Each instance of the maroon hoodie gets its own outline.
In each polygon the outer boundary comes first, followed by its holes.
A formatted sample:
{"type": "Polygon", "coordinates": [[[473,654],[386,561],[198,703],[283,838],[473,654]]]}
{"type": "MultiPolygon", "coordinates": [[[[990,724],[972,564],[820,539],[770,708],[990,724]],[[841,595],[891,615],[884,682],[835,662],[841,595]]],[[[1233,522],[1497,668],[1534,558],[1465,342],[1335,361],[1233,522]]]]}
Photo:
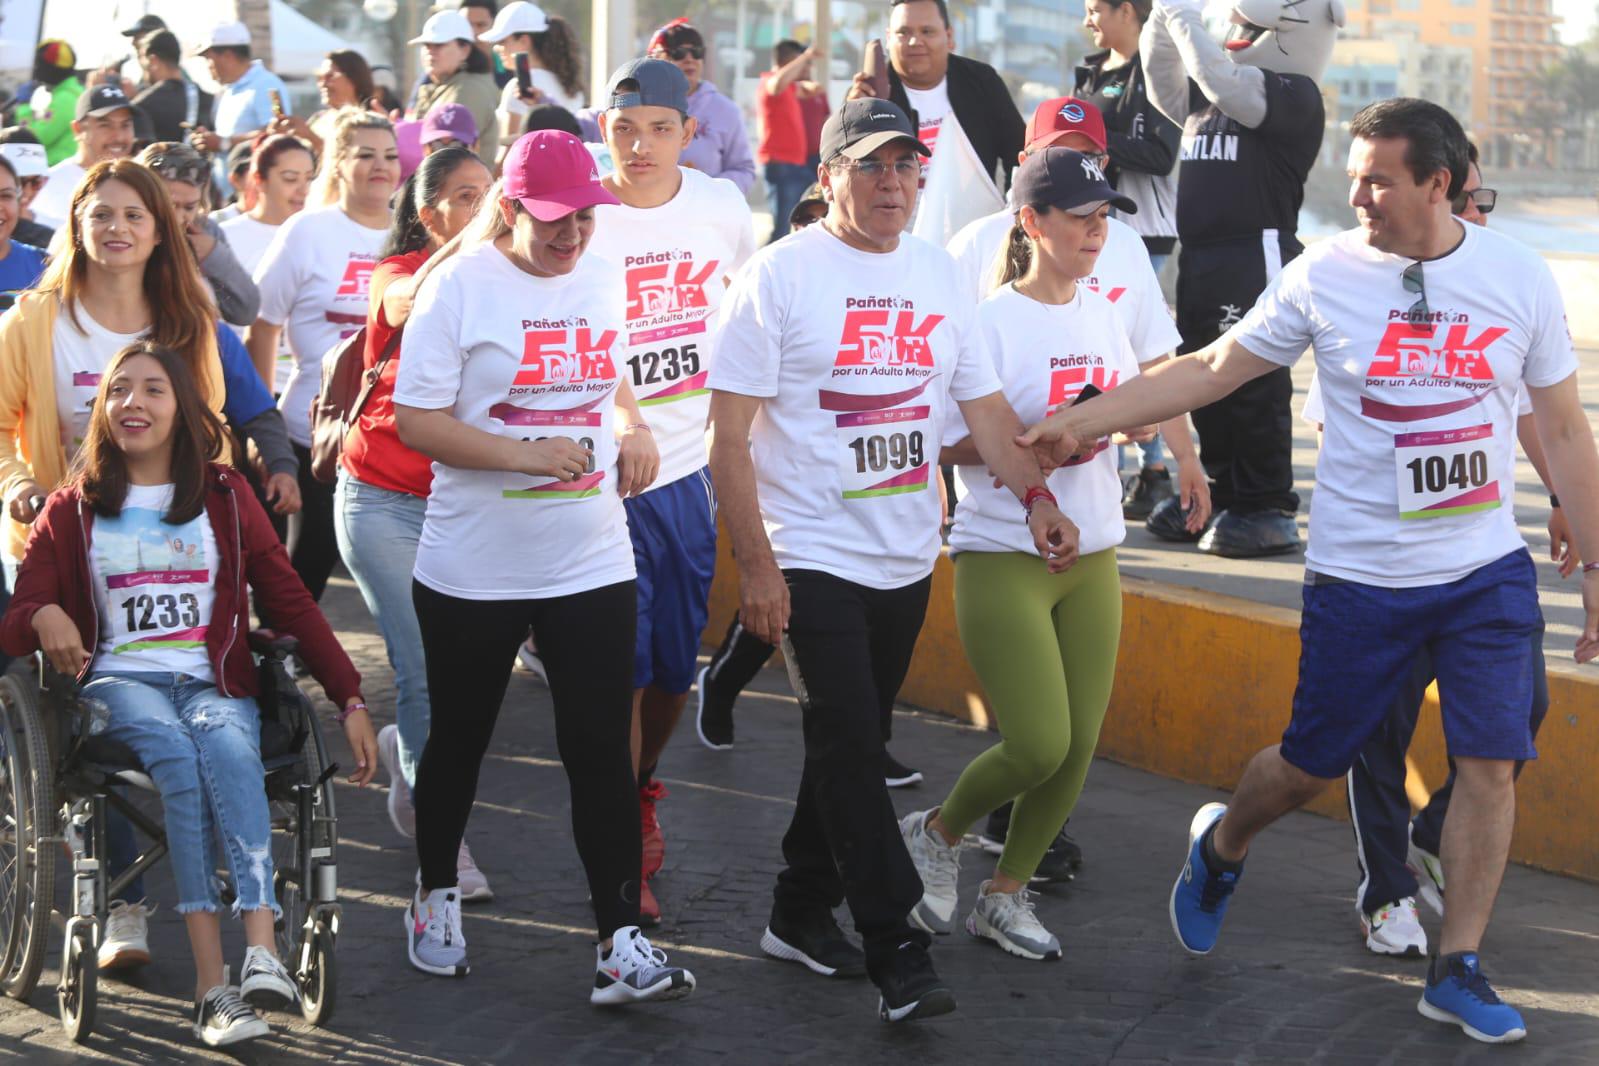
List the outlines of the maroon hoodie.
{"type": "MultiPolygon", "coordinates": [[[[265,613],[280,631],[298,638],[300,658],[340,708],[359,694],[360,677],[292,566],[266,515],[242,475],[228,467],[209,463],[205,508],[217,543],[219,560],[213,608],[205,642],[220,694],[231,697],[258,695],[257,670],[248,646],[250,589],[254,590],[265,613]]],[[[91,658],[79,676],[80,682],[90,674],[99,643],[99,621],[88,552],[95,514],[74,484],[53,492],[32,527],[11,603],[0,623],[0,645],[9,656],[21,657],[39,650],[38,636],[31,623],[36,612],[46,605],[60,605],[76,624],[91,658]]]]}

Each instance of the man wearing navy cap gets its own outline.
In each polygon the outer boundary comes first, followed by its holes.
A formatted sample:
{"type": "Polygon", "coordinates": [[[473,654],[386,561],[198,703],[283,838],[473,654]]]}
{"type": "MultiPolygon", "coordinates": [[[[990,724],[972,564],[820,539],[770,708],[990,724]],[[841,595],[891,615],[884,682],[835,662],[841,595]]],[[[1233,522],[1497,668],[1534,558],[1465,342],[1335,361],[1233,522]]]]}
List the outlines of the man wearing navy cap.
{"type": "Polygon", "coordinates": [[[930,937],[907,920],[923,893],[885,785],[881,716],[898,695],[923,621],[939,544],[940,500],[932,485],[945,422],[957,403],[985,462],[1018,499],[1014,521],[1026,524],[1041,556],[1062,569],[1075,557],[1076,532],[1047,495],[1038,465],[1013,444],[1017,417],[1005,401],[947,252],[904,232],[914,209],[924,148],[904,111],[886,99],[847,100],[822,128],[819,177],[830,207],[822,222],[762,249],[734,279],[723,307],[715,364],[710,369],[711,466],[740,576],[741,621],[756,637],[782,646],[803,714],[804,768],[762,950],[828,977],[868,975],[880,991],[880,1017],[895,1022],[947,1013],[956,1003],[928,956],[930,937]],[[845,939],[832,914],[846,900],[865,951],[845,939]]]}
{"type": "Polygon", "coordinates": [[[621,358],[661,455],[660,472],[646,491],[625,500],[637,571],[638,623],[634,666],[635,758],[643,836],[640,921],[651,926],[660,920],[660,908],[649,881],[664,863],[665,843],[655,808],[667,790],[651,776],[683,710],[696,673],[699,640],[707,622],[710,587],[716,560],[715,496],[707,466],[705,430],[710,398],[705,386],[716,336],[716,320],[730,277],[754,252],[753,220],[742,192],[730,181],[679,165],[680,155],[694,138],[696,121],[688,115],[688,79],[673,62],[645,58],[626,63],[613,74],[598,121],[616,168],[603,182],[620,203],[598,207],[590,252],[613,262],[624,274],[628,338],[621,358]]]}

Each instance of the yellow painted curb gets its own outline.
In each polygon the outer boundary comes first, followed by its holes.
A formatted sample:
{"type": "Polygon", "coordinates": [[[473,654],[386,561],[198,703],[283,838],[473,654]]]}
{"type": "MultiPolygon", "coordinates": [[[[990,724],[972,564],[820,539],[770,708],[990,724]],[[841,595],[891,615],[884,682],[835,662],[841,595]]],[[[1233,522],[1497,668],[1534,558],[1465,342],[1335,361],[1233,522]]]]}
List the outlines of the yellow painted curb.
{"type": "MultiPolygon", "coordinates": [[[[1115,693],[1100,737],[1099,755],[1171,778],[1230,789],[1253,753],[1278,741],[1289,716],[1299,657],[1298,612],[1241,599],[1123,576],[1124,616],[1115,693]]],[[[1560,671],[1549,672],[1551,707],[1539,738],[1540,759],[1529,766],[1517,785],[1518,815],[1512,857],[1515,861],[1599,881],[1599,838],[1591,814],[1599,808],[1599,700],[1599,681],[1560,671]]],[[[966,659],[956,629],[953,605],[953,567],[946,554],[936,565],[927,617],[901,698],[904,702],[982,725],[991,723],[981,686],[966,659]]],[[[1410,754],[1409,792],[1413,803],[1421,803],[1445,779],[1447,768],[1435,687],[1430,689],[1410,754]]],[[[706,643],[717,646],[737,608],[737,579],[725,535],[721,542],[706,643]]],[[[1332,787],[1310,809],[1347,820],[1344,789],[1332,787]]]]}

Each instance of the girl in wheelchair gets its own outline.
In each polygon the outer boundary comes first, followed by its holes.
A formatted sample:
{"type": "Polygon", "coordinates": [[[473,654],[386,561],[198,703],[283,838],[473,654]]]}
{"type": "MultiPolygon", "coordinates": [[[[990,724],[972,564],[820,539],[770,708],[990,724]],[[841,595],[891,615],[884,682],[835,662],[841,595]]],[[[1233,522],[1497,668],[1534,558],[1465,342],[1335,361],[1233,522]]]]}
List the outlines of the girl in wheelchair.
{"type": "Polygon", "coordinates": [[[195,1033],[204,1043],[218,1047],[265,1034],[269,1028],[252,1007],[279,1008],[293,1003],[298,990],[273,948],[276,916],[268,807],[260,751],[256,672],[247,642],[251,588],[282,631],[296,637],[305,664],[335,702],[358,767],[351,781],[366,784],[376,767],[376,741],[359,689],[360,678],[295,572],[243,476],[221,464],[225,431],[203,401],[182,357],[160,345],[141,341],[117,353],[102,380],[74,477],[50,497],[32,530],[11,605],[0,627],[0,642],[14,656],[42,650],[53,665],[111,708],[105,734],[134,751],[161,792],[174,876],[196,966],[195,1033]],[[222,952],[215,852],[219,838],[233,879],[248,945],[238,986],[230,986],[222,952]]]}

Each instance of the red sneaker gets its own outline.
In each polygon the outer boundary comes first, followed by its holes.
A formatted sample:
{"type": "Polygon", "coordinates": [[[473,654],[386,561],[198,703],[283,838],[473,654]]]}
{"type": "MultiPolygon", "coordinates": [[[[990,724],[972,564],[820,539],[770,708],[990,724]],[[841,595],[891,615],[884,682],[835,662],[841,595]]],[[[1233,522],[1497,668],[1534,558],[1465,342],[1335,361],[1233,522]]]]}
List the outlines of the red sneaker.
{"type": "Polygon", "coordinates": [[[655,875],[663,867],[665,847],[663,835],[656,812],[656,803],[668,795],[667,789],[659,781],[654,781],[639,789],[639,798],[642,834],[642,872],[646,879],[655,875]]]}
{"type": "Polygon", "coordinates": [[[642,927],[654,927],[659,925],[661,921],[661,914],[659,902],[653,892],[647,879],[641,879],[640,886],[640,895],[639,922],[642,927]]]}

